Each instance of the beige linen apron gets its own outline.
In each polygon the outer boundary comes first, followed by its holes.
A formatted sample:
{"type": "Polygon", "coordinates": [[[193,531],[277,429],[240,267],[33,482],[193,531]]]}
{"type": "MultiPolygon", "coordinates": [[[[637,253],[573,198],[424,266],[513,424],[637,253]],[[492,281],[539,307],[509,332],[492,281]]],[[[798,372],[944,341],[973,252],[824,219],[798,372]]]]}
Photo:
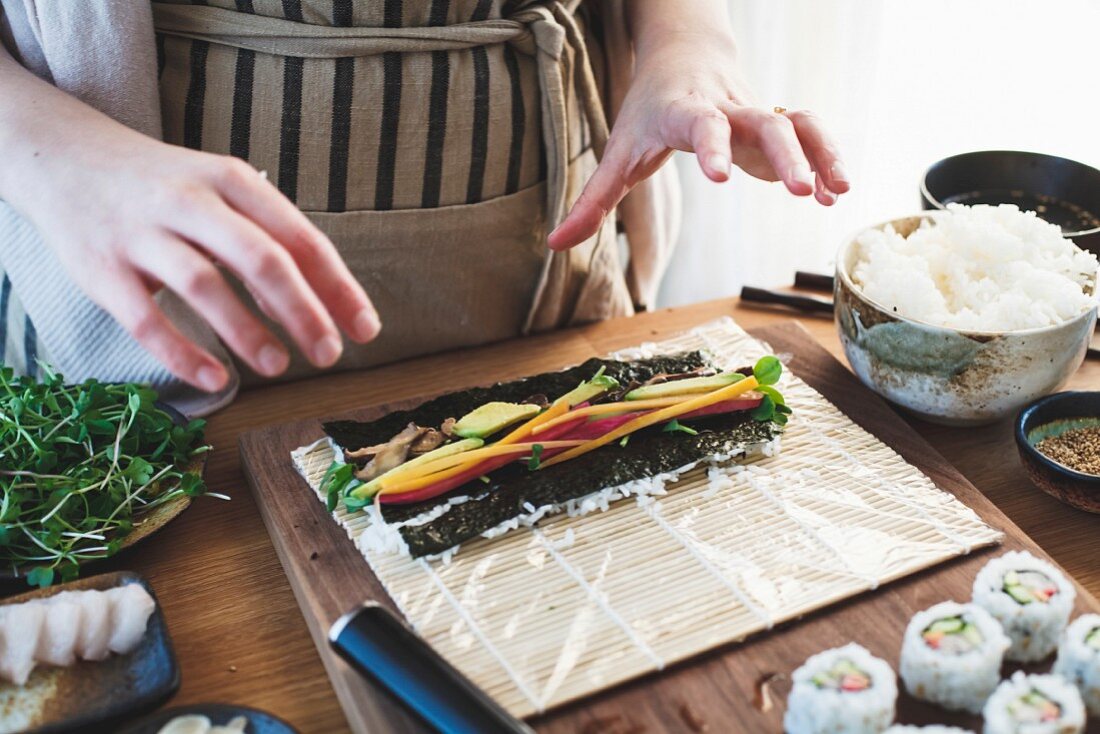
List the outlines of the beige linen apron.
{"type": "MultiPolygon", "coordinates": [[[[607,129],[573,2],[502,3],[498,0],[456,0],[360,2],[349,0],[211,0],[210,6],[168,1],[153,3],[162,69],[160,83],[166,141],[243,157],[262,170],[329,235],[378,308],[385,327],[377,340],[368,346],[348,345],[339,367],[357,368],[633,312],[612,220],[591,240],[566,253],[549,254],[544,241],[579,193],[606,141],[607,129]]],[[[297,356],[286,377],[307,375],[312,369],[297,356]]],[[[257,381],[244,367],[243,382],[257,381]]]]}

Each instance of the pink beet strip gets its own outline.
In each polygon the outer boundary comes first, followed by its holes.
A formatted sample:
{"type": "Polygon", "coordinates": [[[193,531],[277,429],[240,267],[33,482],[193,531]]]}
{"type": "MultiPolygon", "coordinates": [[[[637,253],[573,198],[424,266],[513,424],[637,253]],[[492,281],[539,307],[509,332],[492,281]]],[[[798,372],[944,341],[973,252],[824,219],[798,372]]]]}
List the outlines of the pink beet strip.
{"type": "Polygon", "coordinates": [[[752,398],[748,399],[736,399],[719,402],[676,417],[681,421],[701,417],[748,410],[756,408],[762,402],[762,398],[752,398]]]}
{"type": "Polygon", "coordinates": [[[379,501],[383,504],[406,504],[424,501],[445,493],[481,476],[500,468],[517,459],[516,454],[490,458],[465,471],[450,478],[417,490],[395,494],[380,494],[379,501]]]}

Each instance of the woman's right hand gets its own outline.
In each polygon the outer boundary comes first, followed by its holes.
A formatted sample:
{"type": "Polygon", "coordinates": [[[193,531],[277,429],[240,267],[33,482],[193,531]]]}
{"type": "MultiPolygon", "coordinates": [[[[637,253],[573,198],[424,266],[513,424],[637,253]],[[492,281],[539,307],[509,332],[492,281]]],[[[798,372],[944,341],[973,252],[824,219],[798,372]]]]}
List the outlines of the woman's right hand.
{"type": "Polygon", "coordinates": [[[218,360],[185,337],[159,308],[152,295],[163,285],[176,293],[206,320],[227,346],[260,375],[273,376],[287,369],[287,349],[236,295],[215,263],[221,264],[245,284],[270,319],[280,323],[309,360],[319,368],[333,365],[343,350],[337,326],[359,343],[373,339],[381,328],[377,313],[329,239],[255,169],[238,159],[190,150],[154,140],[119,124],[33,77],[7,59],[0,59],[0,99],[0,145],[8,175],[0,175],[0,195],[28,217],[55,252],[71,279],[176,376],[206,391],[216,391],[225,386],[229,374],[218,360]],[[24,104],[46,97],[46,127],[61,126],[53,135],[38,136],[11,102],[10,89],[26,94],[24,104]]]}

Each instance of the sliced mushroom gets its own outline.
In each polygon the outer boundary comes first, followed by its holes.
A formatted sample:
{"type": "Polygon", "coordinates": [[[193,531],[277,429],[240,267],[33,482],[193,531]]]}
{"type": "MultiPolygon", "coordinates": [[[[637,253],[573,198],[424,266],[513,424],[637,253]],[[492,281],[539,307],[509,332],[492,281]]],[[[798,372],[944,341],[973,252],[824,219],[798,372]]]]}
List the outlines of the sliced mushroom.
{"type": "Polygon", "coordinates": [[[453,417],[449,417],[444,420],[440,429],[443,434],[448,437],[452,437],[454,435],[453,428],[457,420],[453,417]]]}
{"type": "Polygon", "coordinates": [[[361,481],[369,481],[403,464],[407,459],[411,445],[428,429],[419,427],[415,423],[411,423],[381,448],[365,466],[355,472],[355,477],[361,481]]]}
{"type": "Polygon", "coordinates": [[[658,373],[645,382],[644,385],[655,385],[678,380],[717,374],[716,370],[710,367],[703,366],[687,372],[679,373],[658,373]]]}
{"type": "Polygon", "coordinates": [[[524,404],[533,404],[538,406],[543,409],[550,407],[550,402],[546,395],[541,393],[537,393],[528,397],[521,402],[524,404]]]}
{"type": "Polygon", "coordinates": [[[434,450],[442,445],[448,439],[443,433],[433,428],[423,429],[423,433],[412,442],[409,450],[409,454],[414,456],[423,454],[434,450]]]}

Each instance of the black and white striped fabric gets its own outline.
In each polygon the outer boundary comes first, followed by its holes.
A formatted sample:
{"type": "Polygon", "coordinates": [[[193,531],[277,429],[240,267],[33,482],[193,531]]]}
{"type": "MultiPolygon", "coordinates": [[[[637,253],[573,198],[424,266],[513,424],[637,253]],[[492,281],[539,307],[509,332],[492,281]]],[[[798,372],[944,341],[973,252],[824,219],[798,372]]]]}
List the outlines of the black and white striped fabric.
{"type": "MultiPolygon", "coordinates": [[[[454,50],[386,53],[343,58],[313,58],[285,56],[176,36],[158,35],[165,140],[194,148],[242,157],[267,174],[302,210],[331,212],[427,208],[474,203],[520,191],[544,177],[536,61],[505,43],[454,50]]],[[[209,0],[174,4],[206,5],[306,24],[339,27],[385,27],[440,26],[498,19],[518,4],[491,0],[209,0]]],[[[575,115],[572,149],[585,150],[585,124],[575,115]]]]}

